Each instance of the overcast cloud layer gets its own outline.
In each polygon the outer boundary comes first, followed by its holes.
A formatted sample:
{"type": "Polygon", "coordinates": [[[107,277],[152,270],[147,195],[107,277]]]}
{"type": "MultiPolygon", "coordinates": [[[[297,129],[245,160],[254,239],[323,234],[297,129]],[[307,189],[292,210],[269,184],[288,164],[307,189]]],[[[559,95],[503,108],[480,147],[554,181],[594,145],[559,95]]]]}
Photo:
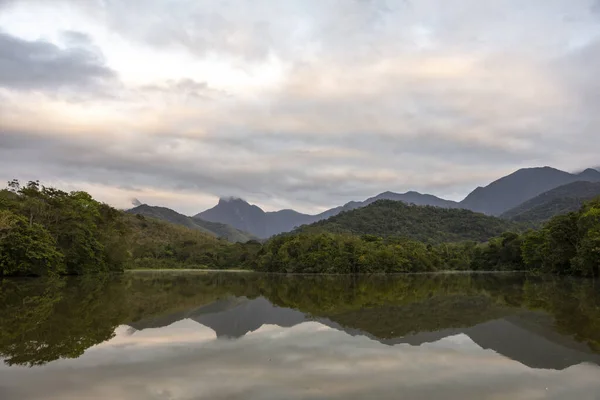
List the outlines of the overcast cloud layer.
{"type": "Polygon", "coordinates": [[[600,79],[600,2],[593,0],[291,0],[287,1],[103,0],[0,0],[0,179],[37,179],[69,189],[83,189],[118,207],[126,207],[131,197],[193,214],[213,205],[218,196],[240,196],[267,209],[290,208],[313,212],[387,191],[417,190],[459,200],[474,188],[522,167],[549,165],[571,171],[600,165],[600,79]]]}

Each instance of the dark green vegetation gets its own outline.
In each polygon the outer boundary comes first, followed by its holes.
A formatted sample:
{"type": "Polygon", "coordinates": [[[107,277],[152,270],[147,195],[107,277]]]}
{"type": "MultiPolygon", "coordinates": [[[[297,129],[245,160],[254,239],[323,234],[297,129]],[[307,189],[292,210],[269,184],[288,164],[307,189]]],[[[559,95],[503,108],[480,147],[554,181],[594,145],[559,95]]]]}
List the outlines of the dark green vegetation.
{"type": "MultiPolygon", "coordinates": [[[[273,272],[318,273],[340,273],[413,272],[447,270],[515,270],[588,276],[600,276],[600,198],[588,203],[577,212],[555,217],[537,231],[532,230],[522,233],[506,232],[485,242],[430,243],[392,236],[383,238],[372,234],[370,229],[380,229],[379,234],[386,232],[395,233],[396,221],[390,216],[379,219],[372,225],[368,219],[358,218],[354,221],[353,216],[368,213],[371,206],[376,211],[379,207],[390,210],[405,210],[432,211],[432,215],[451,213],[461,216],[463,211],[390,204],[384,202],[334,217],[328,221],[342,220],[344,224],[325,222],[302,228],[300,233],[278,236],[268,241],[258,255],[256,266],[257,270],[273,272]],[[334,232],[350,229],[351,234],[325,232],[329,227],[334,232]]],[[[414,236],[421,228],[428,237],[436,237],[431,225],[424,222],[420,225],[415,219],[410,231],[414,236]]],[[[431,219],[439,224],[437,229],[448,229],[449,225],[443,225],[443,218],[431,219]]],[[[472,229],[466,221],[461,229],[472,229]]],[[[460,225],[461,219],[450,220],[460,225]]],[[[422,215],[420,221],[427,221],[426,217],[422,215]]],[[[379,218],[376,212],[372,218],[379,218]]],[[[470,219],[474,215],[466,214],[470,219]]],[[[477,231],[471,234],[482,234],[477,231]]]]}
{"type": "MultiPolygon", "coordinates": [[[[301,311],[307,320],[314,319],[346,331],[367,335],[382,342],[420,333],[467,328],[489,321],[512,316],[521,316],[550,332],[558,332],[600,352],[600,292],[592,280],[568,278],[526,276],[522,274],[501,274],[415,275],[399,277],[371,276],[354,276],[328,277],[249,274],[163,273],[129,273],[110,277],[105,275],[90,277],[29,280],[5,280],[0,285],[0,355],[8,365],[40,365],[57,359],[78,357],[88,348],[111,338],[117,326],[162,326],[192,314],[201,307],[231,298],[252,299],[263,297],[276,306],[301,311]]],[[[234,323],[243,324],[249,316],[234,323]]]]}
{"type": "Polygon", "coordinates": [[[150,269],[177,268],[202,269],[224,269],[228,268],[247,269],[254,267],[253,261],[261,246],[259,242],[251,240],[245,243],[231,243],[224,239],[220,239],[202,232],[141,215],[134,215],[122,213],[123,217],[129,230],[128,243],[130,257],[124,267],[129,269],[134,268],[150,269]]]}
{"type": "Polygon", "coordinates": [[[235,243],[239,242],[243,243],[252,240],[257,240],[257,237],[245,232],[236,229],[229,225],[221,223],[206,221],[196,217],[189,217],[178,213],[168,208],[153,206],[143,204],[127,211],[127,213],[159,219],[170,223],[180,225],[192,229],[220,238],[224,238],[231,242],[235,243]]]}
{"type": "Polygon", "coordinates": [[[452,270],[515,270],[597,277],[600,273],[600,200],[591,201],[578,211],[552,218],[540,230],[521,233],[521,227],[511,222],[465,210],[409,205],[388,200],[379,200],[366,207],[359,208],[301,228],[292,233],[274,237],[263,244],[253,240],[234,244],[196,229],[164,222],[154,218],[121,212],[94,200],[85,192],[67,193],[32,182],[22,188],[15,180],[6,190],[0,192],[0,275],[55,275],[121,271],[127,268],[228,268],[290,273],[395,273],[452,270]]]}
{"type": "Polygon", "coordinates": [[[256,242],[251,242],[246,245],[234,244],[202,232],[144,217],[127,214],[94,200],[86,192],[74,192],[68,193],[32,182],[22,187],[18,181],[12,181],[7,189],[0,191],[0,276],[51,275],[77,275],[102,272],[117,272],[127,268],[224,268],[233,266],[243,269],[249,256],[261,246],[256,242]]]}
{"type": "Polygon", "coordinates": [[[299,228],[295,233],[320,233],[324,232],[361,235],[373,235],[383,237],[397,237],[408,238],[426,243],[432,243],[470,241],[485,241],[506,231],[518,229],[515,224],[498,218],[492,217],[462,209],[450,209],[437,207],[409,205],[399,201],[379,200],[369,205],[352,211],[344,212],[325,220],[299,228]]]}
{"type": "Polygon", "coordinates": [[[589,182],[579,181],[573,183],[561,186],[544,193],[502,214],[501,217],[507,219],[517,222],[539,225],[544,222],[555,216],[560,215],[579,210],[584,203],[596,197],[600,196],[600,182],[589,182]]]}
{"type": "Polygon", "coordinates": [[[18,181],[11,181],[8,189],[0,192],[0,275],[39,275],[80,274],[88,272],[104,272],[121,270],[128,257],[125,237],[127,228],[124,223],[120,212],[107,205],[95,201],[86,192],[76,192],[68,193],[52,188],[41,187],[36,181],[21,187],[18,181]]]}

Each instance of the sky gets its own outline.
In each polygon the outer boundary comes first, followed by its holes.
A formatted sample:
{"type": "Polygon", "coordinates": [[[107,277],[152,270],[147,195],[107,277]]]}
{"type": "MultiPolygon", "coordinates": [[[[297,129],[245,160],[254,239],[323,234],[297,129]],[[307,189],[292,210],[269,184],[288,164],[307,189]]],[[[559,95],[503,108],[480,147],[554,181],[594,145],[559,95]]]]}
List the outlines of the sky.
{"type": "Polygon", "coordinates": [[[37,180],[67,190],[84,190],[118,208],[128,208],[134,197],[147,204],[169,207],[186,214],[195,214],[214,205],[221,196],[238,196],[267,210],[287,208],[314,213],[355,200],[363,200],[384,191],[419,191],[458,201],[474,189],[522,167],[551,166],[572,172],[600,165],[600,2],[595,0],[167,0],[0,0],[0,180],[37,180]]]}

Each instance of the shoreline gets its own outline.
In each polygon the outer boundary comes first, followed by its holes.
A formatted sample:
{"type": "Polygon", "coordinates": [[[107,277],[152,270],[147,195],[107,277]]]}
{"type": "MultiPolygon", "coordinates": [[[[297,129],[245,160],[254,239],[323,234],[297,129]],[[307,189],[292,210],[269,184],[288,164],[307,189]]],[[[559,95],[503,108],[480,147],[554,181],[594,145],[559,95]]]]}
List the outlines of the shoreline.
{"type": "Polygon", "coordinates": [[[217,272],[244,273],[254,273],[257,272],[252,270],[234,269],[222,269],[224,270],[216,269],[203,269],[183,268],[179,268],[169,269],[165,268],[153,269],[150,268],[146,269],[127,269],[123,271],[124,273],[133,272],[137,273],[140,272],[212,272],[210,273],[217,272]]]}
{"type": "Polygon", "coordinates": [[[489,270],[483,271],[468,270],[460,271],[449,270],[437,271],[409,272],[401,272],[387,273],[383,272],[371,273],[359,273],[355,274],[347,273],[297,273],[275,272],[267,272],[250,270],[234,269],[193,269],[187,268],[177,269],[179,268],[169,269],[162,268],[160,269],[129,269],[124,271],[124,273],[133,272],[133,273],[148,272],[196,272],[219,273],[223,272],[230,273],[254,273],[270,275],[327,276],[353,276],[358,275],[371,276],[375,275],[380,276],[393,276],[416,275],[433,275],[438,274],[442,275],[463,274],[500,274],[523,273],[531,273],[527,271],[512,270],[500,271],[489,270]]]}

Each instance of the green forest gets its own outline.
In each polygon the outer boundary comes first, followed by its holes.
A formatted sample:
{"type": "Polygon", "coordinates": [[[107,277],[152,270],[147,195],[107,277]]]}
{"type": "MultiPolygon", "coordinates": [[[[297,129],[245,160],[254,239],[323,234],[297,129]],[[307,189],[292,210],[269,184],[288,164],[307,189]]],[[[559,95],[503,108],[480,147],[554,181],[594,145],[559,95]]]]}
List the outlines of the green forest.
{"type": "MultiPolygon", "coordinates": [[[[321,232],[313,233],[310,228],[291,235],[281,235],[268,241],[259,252],[256,262],[256,270],[272,272],[313,273],[396,273],[453,270],[492,271],[510,270],[585,276],[598,276],[600,272],[600,198],[587,203],[578,211],[554,217],[539,230],[528,230],[524,232],[505,232],[484,242],[469,241],[428,243],[401,237],[383,237],[371,234],[352,234],[321,232]]],[[[439,220],[440,230],[446,225],[444,221],[439,220]]],[[[420,225],[415,223],[414,230],[419,231],[420,225]]],[[[431,229],[432,223],[426,223],[426,229],[431,229]]],[[[412,206],[414,208],[433,208],[412,206]]]]}
{"type": "Polygon", "coordinates": [[[447,242],[475,241],[482,242],[508,231],[522,229],[520,225],[506,220],[463,209],[454,209],[406,204],[400,201],[384,200],[378,200],[364,207],[341,213],[329,218],[309,225],[305,225],[295,230],[296,233],[320,233],[324,232],[357,235],[373,235],[381,237],[402,237],[433,244],[447,242]]]}
{"type": "Polygon", "coordinates": [[[23,186],[16,180],[9,182],[7,189],[0,190],[0,276],[48,276],[116,272],[134,268],[219,268],[238,267],[249,257],[248,252],[257,252],[260,245],[257,241],[244,244],[233,244],[200,231],[142,216],[128,214],[95,200],[86,192],[65,192],[54,188],[42,186],[39,182],[30,182],[23,186]]]}
{"type": "Polygon", "coordinates": [[[258,271],[280,273],[324,273],[343,274],[366,273],[398,273],[455,270],[495,271],[512,270],[597,277],[600,272],[600,199],[590,201],[578,211],[554,217],[540,229],[524,231],[520,225],[468,211],[406,205],[400,202],[382,201],[270,239],[264,243],[252,240],[245,243],[232,243],[205,233],[140,215],[127,214],[95,200],[85,192],[65,192],[33,182],[23,185],[13,180],[5,190],[0,191],[0,276],[76,275],[144,268],[179,268],[250,269],[258,271]]]}

